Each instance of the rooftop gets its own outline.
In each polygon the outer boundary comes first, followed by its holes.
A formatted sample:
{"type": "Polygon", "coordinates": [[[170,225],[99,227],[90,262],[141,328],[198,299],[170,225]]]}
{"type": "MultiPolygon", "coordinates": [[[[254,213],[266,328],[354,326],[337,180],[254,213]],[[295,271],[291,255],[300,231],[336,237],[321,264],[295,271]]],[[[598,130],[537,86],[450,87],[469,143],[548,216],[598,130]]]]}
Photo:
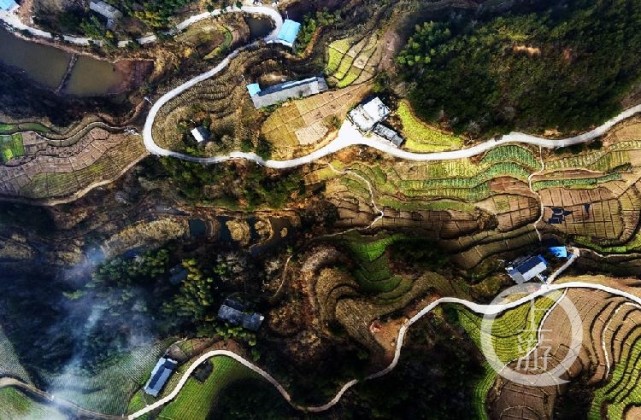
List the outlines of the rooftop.
{"type": "Polygon", "coordinates": [[[263,90],[256,84],[246,86],[256,109],[273,105],[294,98],[300,98],[310,96],[326,91],[328,87],[324,77],[313,77],[297,81],[290,81],[269,87],[263,90]]]}
{"type": "Polygon", "coordinates": [[[276,38],[282,41],[289,46],[292,47],[296,39],[301,27],[301,23],[288,19],[286,19],[283,24],[276,38]]]}
{"type": "Polygon", "coordinates": [[[529,281],[536,277],[539,277],[547,268],[547,263],[541,255],[520,258],[512,262],[512,264],[505,268],[508,274],[518,285],[529,281]]]}
{"type": "Polygon", "coordinates": [[[89,6],[91,10],[105,17],[105,18],[113,20],[122,17],[122,13],[117,9],[111,5],[103,1],[99,0],[91,0],[89,6]]]}
{"type": "Polygon", "coordinates": [[[397,147],[399,147],[403,144],[404,140],[397,132],[392,129],[381,124],[376,124],[373,130],[373,132],[392,143],[397,147]]]}
{"type": "Polygon", "coordinates": [[[193,129],[192,129],[191,133],[198,143],[202,143],[206,141],[210,138],[210,134],[208,130],[205,128],[201,126],[200,126],[193,129]]]}
{"type": "Polygon", "coordinates": [[[0,10],[9,11],[11,11],[19,7],[17,3],[13,0],[0,0],[0,10]]]}
{"type": "Polygon", "coordinates": [[[249,93],[252,97],[260,93],[261,91],[260,85],[258,83],[255,83],[247,85],[247,88],[249,93]]]}
{"type": "Polygon", "coordinates": [[[157,397],[173,372],[177,366],[177,362],[171,359],[163,357],[159,359],[159,360],[154,368],[148,381],[143,390],[148,394],[157,397]]]}
{"type": "Polygon", "coordinates": [[[553,255],[558,258],[567,258],[568,256],[567,248],[564,246],[552,246],[548,248],[548,251],[553,255]]]}
{"type": "Polygon", "coordinates": [[[231,299],[226,299],[219,309],[218,314],[219,318],[228,322],[233,325],[240,325],[244,328],[251,331],[257,331],[264,320],[264,316],[257,313],[251,313],[245,312],[245,306],[231,299]]]}
{"type": "Polygon", "coordinates": [[[353,109],[349,114],[352,121],[363,131],[371,131],[375,125],[387,117],[391,110],[382,102],[380,98],[376,97],[368,102],[360,105],[353,109]]]}

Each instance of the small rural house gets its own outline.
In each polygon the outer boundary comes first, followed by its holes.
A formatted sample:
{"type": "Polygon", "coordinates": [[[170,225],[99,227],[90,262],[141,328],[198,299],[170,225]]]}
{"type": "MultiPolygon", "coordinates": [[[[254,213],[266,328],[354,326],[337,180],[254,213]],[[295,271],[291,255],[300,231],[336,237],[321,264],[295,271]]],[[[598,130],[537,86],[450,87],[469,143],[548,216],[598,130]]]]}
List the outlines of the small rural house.
{"type": "Polygon", "coordinates": [[[154,397],[157,397],[160,393],[170,377],[175,370],[178,364],[175,360],[163,357],[161,357],[154,368],[148,381],[144,388],[145,393],[154,397]]]}
{"type": "Polygon", "coordinates": [[[391,143],[397,147],[399,147],[403,144],[404,140],[397,132],[379,123],[374,126],[373,131],[374,133],[387,140],[391,143]]]}
{"type": "Polygon", "coordinates": [[[239,325],[246,329],[254,332],[258,330],[264,320],[264,316],[258,313],[252,313],[246,312],[246,306],[228,297],[224,302],[219,309],[218,314],[218,318],[227,322],[232,325],[238,326],[239,325]]]}
{"type": "Polygon", "coordinates": [[[292,48],[300,31],[301,27],[301,23],[288,19],[286,19],[283,23],[282,27],[277,36],[277,40],[281,43],[292,48]]]}
{"type": "Polygon", "coordinates": [[[382,102],[380,98],[377,97],[364,104],[360,104],[349,113],[349,117],[354,124],[363,132],[370,132],[374,127],[377,124],[386,118],[390,113],[390,109],[382,102]]]}
{"type": "Polygon", "coordinates": [[[301,98],[311,96],[328,90],[327,83],[323,77],[313,77],[297,81],[290,81],[272,86],[262,90],[259,84],[255,83],[247,86],[248,91],[254,105],[258,109],[270,106],[294,98],[301,98]]]}
{"type": "Polygon", "coordinates": [[[537,256],[522,257],[514,261],[508,266],[506,267],[506,271],[515,283],[522,284],[531,280],[535,277],[544,282],[545,278],[541,275],[548,267],[546,260],[540,255],[536,255],[537,256]]]}
{"type": "Polygon", "coordinates": [[[122,17],[122,13],[117,9],[113,6],[101,0],[91,0],[89,4],[90,10],[102,16],[107,19],[107,26],[112,27],[116,20],[120,19],[122,17]]]}
{"type": "Polygon", "coordinates": [[[203,126],[199,126],[190,131],[192,135],[197,142],[199,144],[203,143],[210,139],[210,134],[208,130],[204,127],[203,126]]]}

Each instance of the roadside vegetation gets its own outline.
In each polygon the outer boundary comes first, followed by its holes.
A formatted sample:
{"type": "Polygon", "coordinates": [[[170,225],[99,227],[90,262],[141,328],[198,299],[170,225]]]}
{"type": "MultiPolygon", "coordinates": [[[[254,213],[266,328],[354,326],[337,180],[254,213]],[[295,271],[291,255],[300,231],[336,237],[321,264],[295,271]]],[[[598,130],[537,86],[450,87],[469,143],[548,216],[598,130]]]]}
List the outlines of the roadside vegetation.
{"type": "Polygon", "coordinates": [[[582,130],[604,121],[621,109],[620,102],[641,75],[641,56],[629,52],[641,50],[641,4],[625,0],[608,1],[575,0],[565,3],[554,4],[536,13],[512,13],[480,22],[464,18],[447,22],[426,22],[418,26],[397,59],[406,80],[413,84],[409,99],[421,118],[434,122],[441,110],[455,132],[466,132],[474,136],[506,131],[515,128],[526,131],[540,131],[553,127],[563,131],[582,130]]]}
{"type": "Polygon", "coordinates": [[[216,205],[234,210],[239,209],[251,210],[263,207],[274,209],[282,208],[294,197],[301,197],[306,193],[305,186],[299,173],[294,171],[288,173],[267,171],[252,163],[228,164],[209,166],[186,162],[177,159],[161,158],[162,173],[155,175],[161,177],[169,177],[177,182],[176,186],[179,195],[190,201],[216,205]]]}
{"type": "Polygon", "coordinates": [[[459,149],[463,146],[463,139],[458,136],[446,133],[422,121],[416,117],[408,101],[402,100],[399,104],[398,108],[396,112],[402,124],[402,135],[406,140],[404,147],[413,152],[425,153],[459,149]]]}
{"type": "Polygon", "coordinates": [[[24,156],[25,153],[22,136],[19,132],[11,135],[0,135],[0,159],[2,163],[6,163],[11,160],[19,157],[24,156]]]}

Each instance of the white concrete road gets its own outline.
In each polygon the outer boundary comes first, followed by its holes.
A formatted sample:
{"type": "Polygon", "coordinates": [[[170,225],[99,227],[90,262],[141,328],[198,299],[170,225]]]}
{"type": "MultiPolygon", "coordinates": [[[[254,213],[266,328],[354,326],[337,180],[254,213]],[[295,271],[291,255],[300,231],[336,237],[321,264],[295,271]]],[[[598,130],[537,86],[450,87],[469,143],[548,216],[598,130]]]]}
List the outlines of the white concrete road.
{"type": "MultiPolygon", "coordinates": [[[[385,368],[364,378],[363,381],[371,380],[385,375],[393,370],[397,365],[400,359],[405,336],[410,327],[441,304],[454,304],[461,305],[476,313],[484,316],[489,315],[496,315],[524,304],[535,298],[546,295],[554,291],[576,289],[597,290],[628,299],[636,304],[641,306],[641,298],[627,292],[605,285],[582,282],[569,282],[557,284],[542,284],[538,290],[517,300],[505,304],[483,305],[462,299],[450,297],[441,298],[432,302],[403,324],[396,340],[396,347],[394,357],[391,363],[385,368]]],[[[279,382],[268,373],[251,362],[232,352],[224,350],[216,350],[204,354],[195,361],[182,376],[177,386],[167,396],[144,408],[132,414],[128,418],[133,420],[161,407],[175,399],[193,372],[201,363],[210,358],[220,356],[230,357],[257,373],[275,387],[287,402],[298,410],[309,412],[320,412],[327,411],[339,402],[344,393],[361,381],[354,379],[344,384],[333,398],[324,405],[316,406],[302,406],[293,402],[291,396],[279,382]]]]}
{"type": "Polygon", "coordinates": [[[149,152],[155,155],[171,157],[187,161],[205,164],[214,164],[236,159],[246,159],[266,167],[277,169],[283,169],[292,168],[311,163],[319,159],[351,146],[362,145],[370,147],[400,159],[415,161],[437,161],[467,158],[481,154],[501,145],[513,143],[529,144],[547,148],[558,148],[571,146],[592,141],[604,135],[615,125],[641,112],[641,104],[626,110],[600,126],[588,132],[572,137],[561,139],[549,139],[517,132],[506,134],[497,139],[492,139],[469,148],[445,152],[425,153],[415,153],[400,149],[388,142],[376,136],[365,136],[352,125],[349,121],[345,121],[339,132],[337,138],[325,146],[307,155],[289,160],[265,160],[254,153],[234,152],[227,155],[211,157],[196,157],[165,149],[156,144],[153,138],[152,129],[157,113],[162,106],[186,90],[200,82],[215,75],[224,69],[240,50],[236,50],[223,60],[220,64],[210,71],[191,80],[162,96],[154,105],[147,118],[143,134],[144,143],[149,152]]]}

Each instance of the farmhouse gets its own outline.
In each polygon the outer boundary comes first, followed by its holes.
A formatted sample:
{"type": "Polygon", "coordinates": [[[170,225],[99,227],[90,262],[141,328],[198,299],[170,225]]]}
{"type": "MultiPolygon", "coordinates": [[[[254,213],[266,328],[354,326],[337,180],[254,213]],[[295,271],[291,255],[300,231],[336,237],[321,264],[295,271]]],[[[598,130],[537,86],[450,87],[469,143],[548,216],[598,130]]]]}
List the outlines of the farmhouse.
{"type": "Polygon", "coordinates": [[[154,397],[157,397],[176,368],[178,363],[170,358],[161,357],[154,368],[148,381],[144,388],[145,393],[154,397]]]}
{"type": "Polygon", "coordinates": [[[19,8],[19,5],[13,0],[0,0],[0,10],[4,11],[11,12],[19,8]]]}
{"type": "Polygon", "coordinates": [[[374,133],[387,140],[391,143],[397,147],[399,147],[403,144],[404,140],[397,132],[381,124],[374,125],[373,131],[374,133]]]}
{"type": "Polygon", "coordinates": [[[228,322],[233,325],[240,325],[244,328],[251,331],[258,331],[264,319],[263,315],[256,313],[248,313],[245,306],[239,302],[228,298],[224,302],[219,309],[218,314],[218,318],[228,322]]]}
{"type": "Polygon", "coordinates": [[[299,98],[311,96],[328,90],[327,83],[323,77],[313,77],[298,81],[291,81],[268,87],[262,91],[260,87],[257,83],[248,85],[247,88],[253,103],[257,109],[270,106],[287,100],[293,98],[299,98]]]}
{"type": "Polygon", "coordinates": [[[376,124],[385,119],[390,113],[390,109],[382,102],[380,98],[377,97],[364,104],[360,104],[349,113],[349,116],[352,122],[363,132],[368,132],[372,130],[376,124]]]}
{"type": "Polygon", "coordinates": [[[301,27],[301,23],[288,19],[286,19],[283,24],[276,38],[283,44],[293,48],[293,46],[297,37],[301,27]]]}
{"type": "Polygon", "coordinates": [[[531,280],[535,277],[542,281],[544,281],[542,274],[547,268],[547,263],[541,255],[535,255],[537,256],[522,257],[512,262],[506,269],[507,272],[514,282],[518,284],[522,284],[531,280]]]}
{"type": "Polygon", "coordinates": [[[90,10],[104,17],[109,21],[114,21],[122,17],[122,13],[117,9],[111,5],[101,0],[92,0],[89,4],[90,10]]]}
{"type": "Polygon", "coordinates": [[[200,144],[205,142],[210,139],[210,134],[208,130],[204,127],[200,126],[195,128],[190,132],[196,141],[200,144]]]}
{"type": "Polygon", "coordinates": [[[547,223],[552,224],[561,224],[565,221],[565,217],[572,214],[572,211],[568,211],[562,208],[558,207],[552,207],[552,216],[548,219],[547,223]]]}

